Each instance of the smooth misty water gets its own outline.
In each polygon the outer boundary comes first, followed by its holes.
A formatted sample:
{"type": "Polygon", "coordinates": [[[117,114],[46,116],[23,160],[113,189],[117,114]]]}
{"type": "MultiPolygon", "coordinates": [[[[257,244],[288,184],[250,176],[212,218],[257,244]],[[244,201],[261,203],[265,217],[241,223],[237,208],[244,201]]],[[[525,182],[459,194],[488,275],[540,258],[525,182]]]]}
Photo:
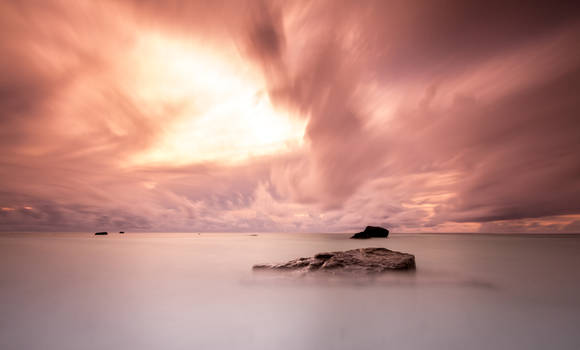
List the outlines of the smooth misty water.
{"type": "Polygon", "coordinates": [[[0,234],[0,349],[76,349],[454,349],[580,349],[580,236],[512,235],[394,235],[386,240],[355,241],[347,239],[348,235],[302,234],[131,234],[97,237],[87,234],[0,234]],[[415,273],[394,273],[375,279],[302,278],[252,272],[251,266],[256,263],[282,261],[323,251],[342,250],[368,246],[379,246],[416,254],[418,269],[415,273]]]}

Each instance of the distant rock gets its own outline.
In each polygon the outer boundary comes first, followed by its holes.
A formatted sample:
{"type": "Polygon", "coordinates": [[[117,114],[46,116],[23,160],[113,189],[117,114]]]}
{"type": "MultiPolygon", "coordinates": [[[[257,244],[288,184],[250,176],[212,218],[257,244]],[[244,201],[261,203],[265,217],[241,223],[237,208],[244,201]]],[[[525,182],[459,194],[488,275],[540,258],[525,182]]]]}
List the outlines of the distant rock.
{"type": "Polygon", "coordinates": [[[108,235],[108,232],[97,232],[93,235],[108,235]]]}
{"type": "Polygon", "coordinates": [[[124,234],[125,232],[124,231],[120,231],[119,234],[124,234]]]}
{"type": "Polygon", "coordinates": [[[323,272],[332,272],[361,273],[365,274],[372,273],[379,273],[392,270],[410,270],[415,269],[415,257],[410,254],[393,251],[385,248],[362,248],[339,252],[318,253],[314,257],[294,259],[285,263],[275,264],[261,264],[252,266],[254,270],[270,270],[289,271],[312,272],[320,271],[323,272]]]}
{"type": "Polygon", "coordinates": [[[371,226],[367,226],[364,231],[357,233],[350,238],[353,239],[359,239],[380,238],[387,238],[389,233],[390,232],[386,229],[381,227],[371,226]]]}

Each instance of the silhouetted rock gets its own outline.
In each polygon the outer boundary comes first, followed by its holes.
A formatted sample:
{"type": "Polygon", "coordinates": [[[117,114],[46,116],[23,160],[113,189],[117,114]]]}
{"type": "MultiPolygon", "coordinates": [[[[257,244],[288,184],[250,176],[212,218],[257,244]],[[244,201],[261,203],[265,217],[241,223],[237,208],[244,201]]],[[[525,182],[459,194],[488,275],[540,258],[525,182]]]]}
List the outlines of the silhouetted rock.
{"type": "Polygon", "coordinates": [[[108,235],[108,232],[96,232],[95,235],[108,235]]]}
{"type": "Polygon", "coordinates": [[[124,234],[125,232],[124,231],[120,231],[119,234],[124,234]]]}
{"type": "Polygon", "coordinates": [[[393,270],[409,270],[415,268],[415,257],[410,254],[393,251],[385,248],[362,248],[339,252],[318,253],[313,257],[296,259],[280,264],[261,264],[252,266],[254,270],[274,270],[291,271],[312,272],[319,271],[328,272],[367,273],[378,273],[393,270]]]}
{"type": "Polygon", "coordinates": [[[387,238],[389,233],[390,232],[386,229],[381,227],[371,226],[367,226],[364,231],[357,233],[350,238],[353,239],[358,239],[379,238],[387,238]]]}

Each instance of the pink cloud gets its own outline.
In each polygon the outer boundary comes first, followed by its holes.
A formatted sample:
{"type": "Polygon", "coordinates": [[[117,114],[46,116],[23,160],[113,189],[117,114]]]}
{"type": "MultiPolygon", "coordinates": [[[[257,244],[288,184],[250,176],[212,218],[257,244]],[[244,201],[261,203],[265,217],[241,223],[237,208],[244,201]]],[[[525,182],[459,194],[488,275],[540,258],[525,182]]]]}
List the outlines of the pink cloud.
{"type": "Polygon", "coordinates": [[[577,230],[577,220],[567,220],[580,214],[579,109],[577,97],[580,86],[580,52],[574,46],[580,31],[580,16],[576,5],[528,3],[524,6],[471,4],[463,1],[431,2],[422,4],[378,2],[179,2],[68,2],[56,1],[7,3],[0,5],[0,209],[0,230],[72,230],[117,229],[153,231],[353,231],[367,224],[386,225],[397,231],[533,231],[568,232],[577,230]],[[266,104],[266,114],[290,120],[271,125],[304,125],[304,136],[297,141],[297,128],[273,141],[261,133],[263,153],[235,139],[236,134],[225,127],[246,125],[254,110],[244,113],[237,107],[258,102],[266,104]],[[209,62],[183,76],[169,70],[177,59],[164,41],[203,51],[204,55],[183,56],[186,62],[209,62]],[[182,160],[155,161],[141,157],[175,140],[182,160]],[[225,66],[223,88],[209,89],[218,75],[202,78],[203,71],[220,71],[225,66]],[[142,42],[156,37],[164,44],[143,52],[142,42]],[[226,106],[216,118],[206,118],[215,106],[226,106]],[[219,157],[207,150],[219,147],[219,157]],[[197,122],[202,114],[208,121],[197,122]]]}

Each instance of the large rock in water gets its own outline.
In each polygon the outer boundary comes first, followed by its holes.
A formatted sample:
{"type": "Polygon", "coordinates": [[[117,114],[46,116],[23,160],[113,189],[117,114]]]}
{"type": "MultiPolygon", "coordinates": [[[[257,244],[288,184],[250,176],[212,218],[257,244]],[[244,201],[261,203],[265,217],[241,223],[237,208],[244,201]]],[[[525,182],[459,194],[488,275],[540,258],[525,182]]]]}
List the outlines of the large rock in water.
{"type": "Polygon", "coordinates": [[[390,232],[386,229],[381,227],[371,226],[367,226],[364,231],[357,233],[350,238],[354,239],[358,239],[379,238],[387,238],[389,233],[390,232]]]}
{"type": "Polygon", "coordinates": [[[367,273],[378,273],[393,270],[406,270],[415,269],[415,257],[410,254],[393,251],[385,248],[362,248],[339,252],[318,253],[313,257],[296,259],[280,264],[268,264],[254,265],[252,269],[259,270],[279,270],[309,272],[319,271],[330,272],[367,273]]]}

